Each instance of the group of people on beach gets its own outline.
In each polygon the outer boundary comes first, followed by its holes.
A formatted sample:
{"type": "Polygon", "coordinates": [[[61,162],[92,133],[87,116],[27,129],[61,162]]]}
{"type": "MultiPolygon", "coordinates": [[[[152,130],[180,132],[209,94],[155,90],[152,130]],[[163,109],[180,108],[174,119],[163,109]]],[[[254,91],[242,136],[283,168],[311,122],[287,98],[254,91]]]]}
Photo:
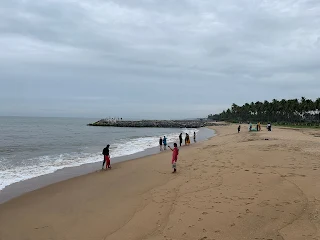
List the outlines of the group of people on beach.
{"type": "MultiPolygon", "coordinates": [[[[261,123],[259,122],[257,123],[256,128],[257,129],[254,129],[252,124],[250,121],[248,129],[249,132],[254,131],[261,131],[261,123]]],[[[271,131],[271,123],[268,123],[267,126],[266,125],[268,131],[271,131]]],[[[241,125],[239,125],[238,128],[238,133],[240,133],[241,129],[241,125]]]]}
{"type": "Polygon", "coordinates": [[[254,131],[252,130],[257,131],[261,131],[261,123],[259,122],[257,123],[256,128],[257,129],[253,129],[253,126],[251,122],[249,124],[249,129],[248,127],[249,131],[254,131]]]}
{"type": "MultiPolygon", "coordinates": [[[[102,165],[102,170],[112,169],[111,168],[110,155],[109,150],[110,146],[109,144],[103,149],[102,153],[104,157],[104,159],[102,165]],[[105,169],[104,167],[105,164],[105,169]]],[[[173,173],[177,172],[176,171],[176,165],[178,158],[179,151],[177,143],[174,143],[174,148],[172,148],[169,146],[168,146],[169,148],[172,152],[172,159],[171,164],[172,162],[173,173]]]]}
{"type": "MultiPolygon", "coordinates": [[[[110,154],[110,149],[109,151],[110,146],[109,144],[103,149],[102,154],[104,156],[102,166],[102,170],[106,169],[111,169],[110,154]]],[[[178,144],[176,143],[173,144],[174,147],[172,149],[169,145],[168,147],[172,152],[172,159],[171,164],[172,162],[173,173],[175,173],[177,168],[176,165],[178,158],[179,153],[178,144]]],[[[160,137],[159,142],[160,147],[160,151],[166,150],[167,144],[167,140],[166,136],[162,137],[164,138],[160,137]]],[[[187,147],[190,143],[190,138],[189,134],[186,133],[185,140],[185,144],[187,147]]],[[[182,138],[182,132],[179,136],[180,147],[181,146],[182,146],[183,139],[182,138]]],[[[196,142],[196,134],[194,131],[194,142],[196,142]]]]}
{"type": "Polygon", "coordinates": [[[163,138],[161,136],[159,140],[160,151],[165,150],[166,150],[167,144],[167,139],[165,135],[163,138]]]}
{"type": "MultiPolygon", "coordinates": [[[[163,137],[165,138],[160,137],[159,141],[160,151],[165,150],[166,150],[167,140],[165,136],[163,137]],[[164,145],[164,148],[161,146],[164,145]]],[[[186,146],[190,145],[191,141],[190,142],[190,137],[188,133],[186,133],[185,140],[185,144],[186,146]]],[[[183,138],[182,133],[180,133],[179,138],[180,147],[181,147],[183,142],[183,138]]],[[[194,132],[193,137],[195,144],[196,142],[196,132],[194,132]]]]}
{"type": "Polygon", "coordinates": [[[111,169],[110,155],[109,150],[110,145],[109,144],[103,149],[102,153],[104,157],[102,166],[102,170],[104,169],[104,165],[106,165],[106,169],[111,169]]]}

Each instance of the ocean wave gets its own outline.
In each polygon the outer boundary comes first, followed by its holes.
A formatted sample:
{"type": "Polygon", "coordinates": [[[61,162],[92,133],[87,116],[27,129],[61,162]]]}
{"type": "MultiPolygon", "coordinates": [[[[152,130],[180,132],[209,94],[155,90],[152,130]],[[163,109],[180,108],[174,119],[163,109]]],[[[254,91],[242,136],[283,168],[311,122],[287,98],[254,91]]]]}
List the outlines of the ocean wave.
{"type": "MultiPolygon", "coordinates": [[[[0,191],[9,185],[18,182],[56,172],[58,170],[65,168],[79,166],[85,164],[98,162],[102,161],[102,157],[101,152],[95,153],[86,153],[84,152],[80,153],[74,152],[72,153],[67,153],[55,155],[37,157],[35,158],[27,159],[17,166],[13,166],[12,164],[8,164],[8,159],[2,158],[0,160],[0,191]]],[[[111,158],[120,157],[134,154],[158,146],[159,138],[164,136],[165,134],[159,136],[139,137],[133,139],[131,138],[122,139],[114,143],[110,143],[111,147],[110,152],[111,158]]],[[[168,144],[179,141],[179,133],[166,134],[168,144]]],[[[187,133],[191,136],[194,132],[198,132],[198,129],[182,129],[183,133],[187,133]]]]}

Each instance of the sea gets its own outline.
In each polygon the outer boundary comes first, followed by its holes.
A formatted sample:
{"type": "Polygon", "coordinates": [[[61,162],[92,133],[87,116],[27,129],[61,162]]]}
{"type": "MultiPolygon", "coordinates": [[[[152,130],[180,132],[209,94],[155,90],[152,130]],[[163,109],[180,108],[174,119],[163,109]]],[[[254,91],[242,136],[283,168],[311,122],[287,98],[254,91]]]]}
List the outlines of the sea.
{"type": "Polygon", "coordinates": [[[12,184],[44,175],[53,173],[61,169],[74,167],[102,161],[102,149],[108,144],[110,144],[110,155],[112,159],[135,154],[150,149],[158,147],[160,137],[166,136],[169,143],[178,142],[178,137],[180,133],[189,133],[190,137],[196,131],[198,140],[204,140],[214,135],[214,131],[207,129],[179,129],[157,128],[127,128],[105,127],[91,127],[86,124],[97,121],[97,119],[79,118],[54,118],[22,117],[0,117],[0,192],[6,187],[12,184]]]}

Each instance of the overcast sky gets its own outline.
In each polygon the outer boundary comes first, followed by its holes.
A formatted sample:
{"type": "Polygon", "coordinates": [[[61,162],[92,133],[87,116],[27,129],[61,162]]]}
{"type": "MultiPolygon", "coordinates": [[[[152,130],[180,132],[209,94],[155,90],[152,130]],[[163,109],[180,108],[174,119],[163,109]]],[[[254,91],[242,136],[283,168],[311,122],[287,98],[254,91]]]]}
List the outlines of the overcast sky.
{"type": "Polygon", "coordinates": [[[0,0],[0,115],[105,117],[109,116],[155,118],[173,118],[200,117],[219,112],[233,103],[242,104],[246,102],[299,97],[318,98],[320,93],[320,0],[148,0],[0,0]]]}

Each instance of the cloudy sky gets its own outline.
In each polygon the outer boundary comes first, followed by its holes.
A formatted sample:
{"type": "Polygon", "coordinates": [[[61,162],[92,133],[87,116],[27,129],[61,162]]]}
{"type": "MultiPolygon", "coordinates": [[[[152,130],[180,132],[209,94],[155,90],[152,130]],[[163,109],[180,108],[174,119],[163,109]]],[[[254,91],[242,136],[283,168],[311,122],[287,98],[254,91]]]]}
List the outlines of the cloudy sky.
{"type": "Polygon", "coordinates": [[[100,117],[110,116],[156,118],[173,118],[196,117],[218,112],[234,103],[241,104],[252,101],[302,97],[317,98],[320,92],[320,0],[134,0],[0,0],[0,115],[100,117]]]}

